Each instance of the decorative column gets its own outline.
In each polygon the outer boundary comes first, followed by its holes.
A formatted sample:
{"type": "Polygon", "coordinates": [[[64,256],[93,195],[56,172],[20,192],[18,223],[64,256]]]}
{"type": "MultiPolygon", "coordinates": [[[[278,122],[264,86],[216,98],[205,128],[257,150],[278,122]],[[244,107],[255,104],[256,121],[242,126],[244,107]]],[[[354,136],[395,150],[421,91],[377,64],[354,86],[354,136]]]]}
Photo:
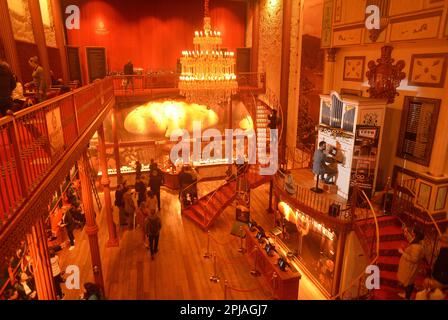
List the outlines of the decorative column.
{"type": "Polygon", "coordinates": [[[98,227],[95,220],[96,216],[94,209],[91,184],[89,176],[89,162],[87,153],[87,149],[84,150],[78,162],[78,167],[82,191],[81,193],[83,206],[85,211],[86,223],[85,229],[89,239],[92,266],[95,282],[98,286],[104,295],[104,286],[100,253],[98,241],[98,227]]]}
{"type": "Polygon", "coordinates": [[[330,94],[331,91],[334,90],[334,72],[335,68],[336,56],[338,49],[336,48],[330,48],[326,50],[326,59],[324,68],[323,93],[326,94],[330,94]]]}
{"type": "Polygon", "coordinates": [[[99,143],[98,148],[99,158],[101,169],[102,174],[101,179],[101,183],[103,187],[104,198],[105,202],[105,211],[109,234],[109,238],[107,242],[107,247],[119,247],[119,240],[117,236],[116,227],[113,218],[113,211],[110,192],[110,180],[108,175],[108,171],[105,142],[104,129],[103,125],[101,125],[98,130],[98,139],[99,143]]]}
{"type": "Polygon", "coordinates": [[[35,42],[38,48],[39,60],[40,65],[44,68],[45,77],[46,79],[47,85],[51,85],[50,69],[49,60],[46,42],[45,35],[44,27],[41,13],[40,8],[39,0],[28,0],[29,8],[30,12],[33,31],[35,42]]]}
{"type": "Polygon", "coordinates": [[[338,242],[336,251],[337,253],[335,264],[334,274],[335,276],[333,281],[332,294],[333,296],[339,293],[340,284],[341,278],[341,273],[344,255],[345,255],[345,246],[347,235],[347,231],[345,230],[341,230],[339,239],[337,240],[338,242]]]}
{"type": "Polygon", "coordinates": [[[14,37],[7,0],[0,0],[0,39],[3,45],[5,53],[5,57],[12,70],[18,77],[22,81],[20,65],[19,58],[17,51],[15,38],[14,37]]]}
{"type": "MultiPolygon", "coordinates": [[[[230,97],[228,103],[228,128],[226,129],[233,129],[233,112],[232,97],[230,97]]],[[[229,171],[232,172],[233,166],[233,159],[227,159],[230,161],[229,166],[229,171]]],[[[233,144],[234,140],[232,134],[232,140],[231,138],[232,144],[232,150],[235,150],[233,144]]],[[[232,151],[232,156],[234,153],[234,151],[232,151]]]]}
{"type": "Polygon", "coordinates": [[[64,83],[66,83],[70,80],[67,55],[65,44],[64,22],[63,17],[61,13],[61,0],[51,0],[51,5],[52,9],[53,19],[55,29],[55,33],[56,43],[58,48],[61,65],[62,71],[62,78],[64,83]]]}
{"type": "Polygon", "coordinates": [[[41,217],[32,228],[31,233],[27,235],[27,241],[30,251],[30,255],[32,259],[35,283],[36,285],[36,290],[39,300],[55,300],[57,299],[52,272],[49,254],[48,253],[47,238],[44,231],[44,224],[41,217]]]}
{"type": "Polygon", "coordinates": [[[260,10],[259,1],[257,0],[252,0],[251,4],[252,12],[253,10],[252,21],[252,37],[251,60],[251,72],[253,72],[257,73],[258,71],[258,62],[259,46],[259,42],[260,14],[260,10]]]}
{"type": "Polygon", "coordinates": [[[280,153],[279,158],[281,164],[284,160],[284,156],[285,152],[286,142],[287,125],[288,121],[287,117],[288,113],[289,89],[290,67],[291,29],[291,22],[292,0],[283,0],[283,11],[282,34],[282,48],[281,67],[280,100],[283,115],[282,121],[283,127],[282,136],[278,138],[281,142],[281,145],[279,145],[279,149],[280,153]]]}
{"type": "Polygon", "coordinates": [[[116,105],[113,109],[112,116],[112,131],[113,135],[114,151],[114,156],[116,164],[117,185],[121,183],[122,178],[121,171],[121,167],[119,151],[118,135],[117,130],[117,115],[118,111],[116,105]]]}

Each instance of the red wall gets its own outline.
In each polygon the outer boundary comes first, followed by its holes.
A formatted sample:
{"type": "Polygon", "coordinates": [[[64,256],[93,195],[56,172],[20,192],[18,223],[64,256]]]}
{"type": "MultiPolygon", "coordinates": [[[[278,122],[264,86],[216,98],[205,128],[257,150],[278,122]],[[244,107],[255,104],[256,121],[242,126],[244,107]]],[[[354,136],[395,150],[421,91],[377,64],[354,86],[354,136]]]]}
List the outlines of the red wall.
{"type": "MultiPolygon", "coordinates": [[[[80,30],[67,30],[68,45],[80,47],[82,66],[86,69],[85,56],[85,46],[99,46],[106,47],[109,71],[122,70],[123,66],[130,58],[133,62],[135,67],[154,70],[175,70],[177,60],[181,54],[182,50],[193,48],[193,42],[194,30],[202,30],[203,12],[203,0],[92,0],[64,0],[62,8],[70,4],[76,4],[80,7],[81,15],[81,23],[80,30]],[[96,31],[101,22],[108,33],[102,34],[96,31]]],[[[212,21],[212,28],[221,31],[223,38],[223,46],[233,51],[238,47],[244,47],[245,40],[246,8],[245,2],[237,2],[226,0],[211,0],[210,5],[210,13],[212,21]]],[[[88,71],[84,69],[84,78],[88,71]]]]}
{"type": "MultiPolygon", "coordinates": [[[[18,79],[25,83],[32,81],[32,75],[33,69],[29,66],[28,61],[30,57],[37,56],[39,57],[37,46],[36,44],[20,41],[16,41],[16,45],[19,58],[20,67],[22,75],[22,79],[18,79]]],[[[60,61],[59,51],[55,48],[47,47],[48,56],[49,58],[50,70],[52,70],[56,78],[62,78],[62,69],[60,61]]]]}

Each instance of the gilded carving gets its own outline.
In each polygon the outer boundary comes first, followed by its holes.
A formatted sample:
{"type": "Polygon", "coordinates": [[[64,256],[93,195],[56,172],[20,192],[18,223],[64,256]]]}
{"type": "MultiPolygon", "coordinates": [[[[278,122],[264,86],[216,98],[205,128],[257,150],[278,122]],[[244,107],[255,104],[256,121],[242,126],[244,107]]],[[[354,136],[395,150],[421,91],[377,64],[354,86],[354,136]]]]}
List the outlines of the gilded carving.
{"type": "Polygon", "coordinates": [[[402,80],[405,79],[406,75],[403,71],[405,64],[404,60],[400,60],[394,65],[395,60],[391,56],[393,49],[391,46],[384,46],[382,49],[382,53],[381,58],[377,60],[377,64],[373,60],[368,63],[369,71],[365,74],[369,80],[370,89],[368,91],[371,98],[384,98],[388,100],[388,103],[393,103],[395,99],[399,94],[397,90],[402,80]]]}

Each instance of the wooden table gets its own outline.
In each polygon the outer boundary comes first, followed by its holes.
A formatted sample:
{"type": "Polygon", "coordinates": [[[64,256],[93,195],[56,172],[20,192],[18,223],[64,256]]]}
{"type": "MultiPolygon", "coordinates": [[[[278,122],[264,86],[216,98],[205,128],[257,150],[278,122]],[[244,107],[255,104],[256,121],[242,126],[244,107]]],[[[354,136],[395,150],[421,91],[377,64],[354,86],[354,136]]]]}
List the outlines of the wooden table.
{"type": "Polygon", "coordinates": [[[297,300],[299,292],[299,282],[301,277],[300,273],[287,267],[285,271],[280,270],[278,263],[279,256],[275,251],[273,256],[268,255],[265,250],[265,244],[264,240],[261,245],[256,237],[257,231],[251,231],[246,226],[245,230],[246,234],[246,245],[247,251],[246,256],[250,259],[253,265],[256,258],[256,268],[269,282],[273,290],[274,298],[281,300],[297,300]],[[273,278],[274,272],[277,276],[274,280],[273,278]]]}

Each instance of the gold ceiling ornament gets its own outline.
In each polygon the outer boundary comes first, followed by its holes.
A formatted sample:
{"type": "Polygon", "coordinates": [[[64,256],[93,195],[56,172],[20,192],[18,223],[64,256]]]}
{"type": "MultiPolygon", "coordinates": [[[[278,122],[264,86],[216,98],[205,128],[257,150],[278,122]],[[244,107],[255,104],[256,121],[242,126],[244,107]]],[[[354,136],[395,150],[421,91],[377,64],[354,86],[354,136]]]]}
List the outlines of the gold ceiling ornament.
{"type": "Polygon", "coordinates": [[[211,21],[209,11],[209,0],[204,0],[204,31],[196,31],[193,41],[194,47],[192,51],[186,50],[182,51],[182,56],[180,60],[181,66],[181,74],[179,78],[179,86],[180,94],[186,97],[187,101],[201,104],[209,106],[218,105],[223,102],[227,102],[232,95],[236,94],[238,88],[238,84],[236,80],[235,69],[236,60],[234,52],[228,52],[221,49],[222,40],[220,31],[211,30],[211,21]]]}

